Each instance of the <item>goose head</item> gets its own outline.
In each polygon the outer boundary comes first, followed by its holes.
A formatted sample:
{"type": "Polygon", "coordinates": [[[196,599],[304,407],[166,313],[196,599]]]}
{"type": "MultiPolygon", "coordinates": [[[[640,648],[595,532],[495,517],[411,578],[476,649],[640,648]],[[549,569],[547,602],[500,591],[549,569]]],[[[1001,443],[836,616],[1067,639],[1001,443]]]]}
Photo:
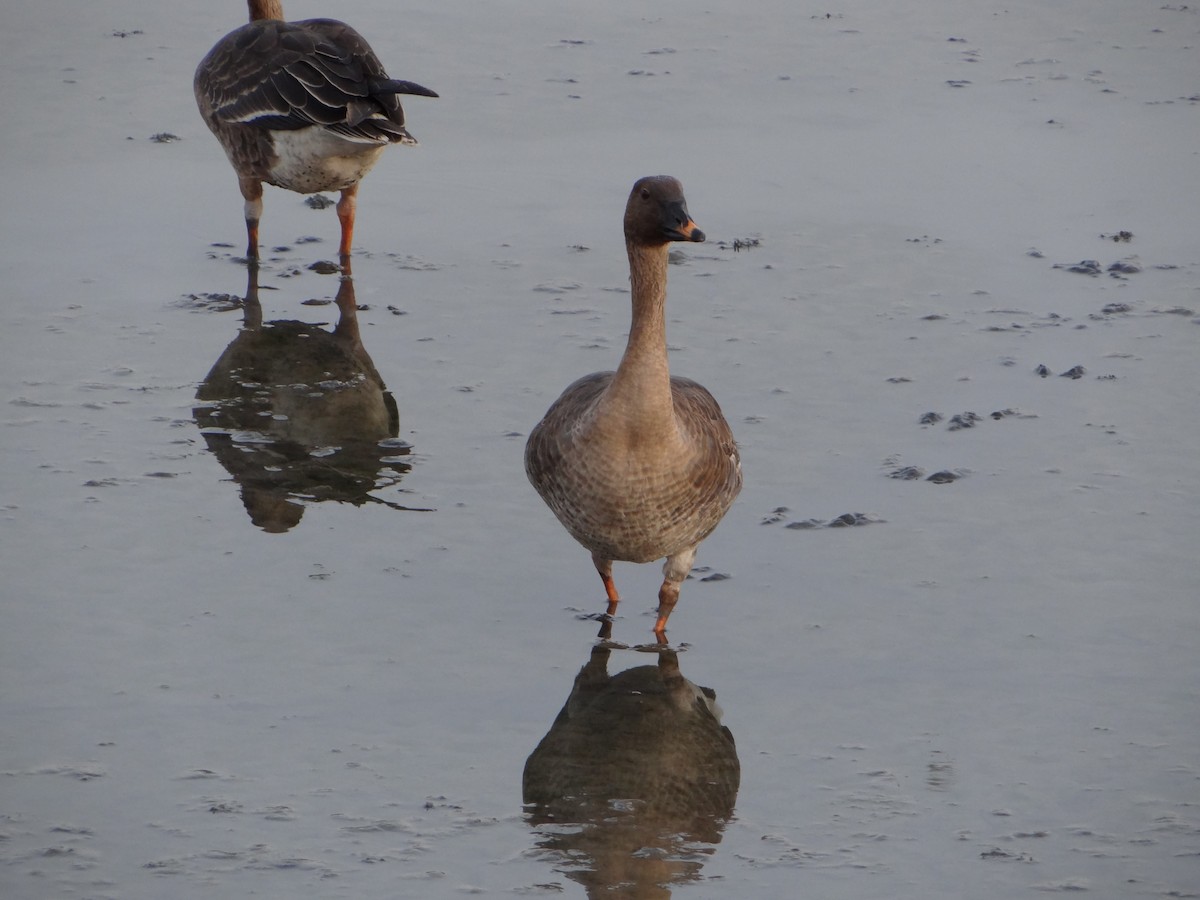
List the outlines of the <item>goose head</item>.
{"type": "Polygon", "coordinates": [[[703,242],[706,236],[696,225],[688,212],[681,183],[671,176],[648,176],[638,180],[633,187],[627,205],[624,220],[624,229],[627,242],[633,245],[650,246],[661,246],[673,241],[703,242]]]}

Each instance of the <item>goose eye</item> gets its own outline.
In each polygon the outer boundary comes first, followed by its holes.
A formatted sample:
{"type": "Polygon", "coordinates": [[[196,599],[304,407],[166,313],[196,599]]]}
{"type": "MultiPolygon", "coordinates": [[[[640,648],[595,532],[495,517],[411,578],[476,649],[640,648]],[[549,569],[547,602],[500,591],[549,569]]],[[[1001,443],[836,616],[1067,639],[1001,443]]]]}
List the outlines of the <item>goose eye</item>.
{"type": "Polygon", "coordinates": [[[650,199],[650,193],[647,188],[643,188],[640,193],[641,198],[644,200],[650,199]]]}

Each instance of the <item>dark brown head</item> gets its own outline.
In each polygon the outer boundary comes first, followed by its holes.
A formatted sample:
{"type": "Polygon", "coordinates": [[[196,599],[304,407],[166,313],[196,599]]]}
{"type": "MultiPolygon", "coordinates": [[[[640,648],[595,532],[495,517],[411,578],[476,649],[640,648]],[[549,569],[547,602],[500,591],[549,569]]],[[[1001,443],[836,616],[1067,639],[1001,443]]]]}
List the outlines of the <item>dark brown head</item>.
{"type": "Polygon", "coordinates": [[[706,236],[696,225],[688,212],[681,184],[677,179],[669,176],[649,176],[638,180],[631,191],[624,218],[625,239],[632,244],[652,246],[662,245],[672,241],[704,242],[706,236]]]}

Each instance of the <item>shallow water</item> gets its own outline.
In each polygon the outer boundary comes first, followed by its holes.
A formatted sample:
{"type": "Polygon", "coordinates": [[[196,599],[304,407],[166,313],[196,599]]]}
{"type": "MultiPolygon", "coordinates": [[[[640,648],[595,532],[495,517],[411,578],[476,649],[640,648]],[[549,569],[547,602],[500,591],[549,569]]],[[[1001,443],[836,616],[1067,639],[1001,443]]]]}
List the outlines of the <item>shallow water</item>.
{"type": "MultiPolygon", "coordinates": [[[[756,15],[684,4],[417,10],[366,0],[335,12],[366,33],[393,75],[433,86],[442,98],[405,104],[419,148],[391,150],[362,185],[351,305],[338,278],[309,267],[336,254],[336,218],[283,191],[267,191],[259,298],[262,323],[294,349],[248,358],[240,199],[225,158],[195,113],[189,85],[195,61],[243,16],[238,3],[181,9],[127,0],[73,10],[27,4],[0,34],[0,96],[24,123],[0,134],[9,213],[1,223],[4,624],[0,631],[0,884],[6,897],[583,895],[620,882],[627,897],[1011,897],[1082,891],[1093,897],[1200,896],[1200,654],[1196,360],[1200,299],[1195,229],[1199,15],[1192,7],[1091,3],[807,9],[766,1],[756,15]],[[549,825],[523,806],[522,773],[595,651],[603,591],[590,563],[524,481],[523,438],[567,382],[617,362],[629,321],[620,214],[631,181],[653,171],[679,175],[708,244],[683,248],[670,272],[672,368],[709,386],[742,444],[746,489],[700,554],[669,629],[682,679],[714,690],[741,770],[732,814],[661,827],[635,800],[613,797],[612,817],[549,825]],[[328,368],[307,372],[302,343],[326,346],[328,368]]],[[[657,566],[617,568],[624,599],[605,666],[609,676],[660,661],[650,642],[657,566]]],[[[295,18],[330,12],[292,2],[295,18]]]]}

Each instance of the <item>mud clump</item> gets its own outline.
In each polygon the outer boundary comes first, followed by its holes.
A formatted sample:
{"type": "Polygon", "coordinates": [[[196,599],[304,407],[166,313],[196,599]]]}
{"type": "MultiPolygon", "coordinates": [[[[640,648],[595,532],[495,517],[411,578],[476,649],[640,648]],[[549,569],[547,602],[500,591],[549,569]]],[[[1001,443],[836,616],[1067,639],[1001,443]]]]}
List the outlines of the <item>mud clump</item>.
{"type": "Polygon", "coordinates": [[[949,421],[948,430],[953,431],[961,430],[974,427],[976,423],[983,420],[978,414],[968,411],[953,416],[949,421]]]}
{"type": "Polygon", "coordinates": [[[1052,268],[1061,269],[1070,272],[1092,276],[1098,276],[1103,270],[1103,266],[1099,261],[1092,259],[1086,259],[1077,263],[1071,264],[1055,264],[1052,268]]]}
{"type": "MultiPolygon", "coordinates": [[[[1060,373],[1060,377],[1069,378],[1075,380],[1081,379],[1086,372],[1085,366],[1080,365],[1076,365],[1060,373]]],[[[1042,378],[1048,377],[1052,374],[1052,370],[1044,364],[1040,364],[1033,369],[1035,374],[1042,378]]]]}
{"type": "Polygon", "coordinates": [[[846,513],[827,521],[815,518],[790,522],[784,527],[790,530],[809,530],[825,528],[837,528],[854,527],[885,522],[885,520],[876,516],[855,512],[857,513],[846,513]]]}
{"type": "Polygon", "coordinates": [[[942,470],[929,476],[926,480],[935,484],[945,484],[953,482],[959,479],[960,475],[949,470],[942,470]]]}

